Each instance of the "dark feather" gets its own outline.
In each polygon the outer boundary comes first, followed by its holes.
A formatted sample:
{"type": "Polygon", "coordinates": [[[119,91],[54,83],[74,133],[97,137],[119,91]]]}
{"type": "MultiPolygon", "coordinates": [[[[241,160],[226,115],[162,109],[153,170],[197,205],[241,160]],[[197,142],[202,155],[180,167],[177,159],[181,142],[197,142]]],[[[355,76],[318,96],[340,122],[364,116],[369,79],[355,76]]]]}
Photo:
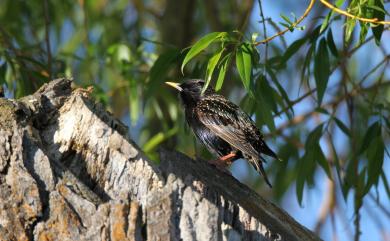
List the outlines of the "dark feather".
{"type": "Polygon", "coordinates": [[[277,158],[276,154],[270,149],[262,139],[263,136],[248,115],[244,112],[236,105],[220,95],[214,94],[212,95],[206,96],[199,101],[195,110],[200,121],[215,134],[246,155],[255,158],[259,158],[261,152],[272,157],[277,158]]]}
{"type": "Polygon", "coordinates": [[[220,95],[216,94],[212,88],[208,88],[202,96],[201,91],[204,85],[204,80],[189,80],[181,84],[166,82],[170,85],[180,91],[180,95],[185,111],[186,120],[198,139],[206,146],[209,151],[220,157],[224,157],[232,153],[236,154],[233,160],[243,157],[249,161],[254,167],[264,178],[267,184],[271,187],[270,182],[267,177],[263,167],[264,158],[260,154],[265,154],[277,159],[276,155],[266,144],[263,140],[263,136],[249,116],[236,105],[220,95]]]}

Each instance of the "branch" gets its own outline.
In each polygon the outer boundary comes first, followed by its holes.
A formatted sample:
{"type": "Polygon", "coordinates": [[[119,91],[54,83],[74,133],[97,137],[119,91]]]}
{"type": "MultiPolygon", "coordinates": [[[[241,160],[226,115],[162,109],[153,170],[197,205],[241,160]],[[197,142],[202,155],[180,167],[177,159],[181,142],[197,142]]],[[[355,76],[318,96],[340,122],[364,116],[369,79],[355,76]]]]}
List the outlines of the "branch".
{"type": "Polygon", "coordinates": [[[283,30],[270,37],[267,38],[261,41],[254,43],[255,46],[257,46],[261,44],[265,44],[265,43],[269,42],[275,38],[284,34],[292,28],[294,28],[305,19],[312,9],[314,5],[315,1],[316,0],[311,0],[303,15],[296,21],[292,24],[290,28],[286,28],[283,30]]]}
{"type": "Polygon", "coordinates": [[[161,150],[160,166],[154,165],[128,137],[128,131],[126,127],[103,109],[102,105],[94,103],[88,96],[88,91],[77,89],[72,91],[70,79],[58,79],[44,86],[34,94],[19,100],[0,100],[0,131],[0,210],[2,221],[0,236],[5,240],[52,240],[101,240],[305,240],[320,240],[317,236],[296,222],[284,211],[229,175],[218,170],[204,161],[191,159],[177,152],[161,150]]]}
{"type": "Polygon", "coordinates": [[[340,14],[353,19],[356,19],[363,22],[372,23],[377,24],[386,25],[390,24],[390,21],[381,21],[376,18],[365,18],[361,17],[348,13],[348,12],[338,8],[325,0],[320,0],[320,2],[328,8],[340,14]]]}

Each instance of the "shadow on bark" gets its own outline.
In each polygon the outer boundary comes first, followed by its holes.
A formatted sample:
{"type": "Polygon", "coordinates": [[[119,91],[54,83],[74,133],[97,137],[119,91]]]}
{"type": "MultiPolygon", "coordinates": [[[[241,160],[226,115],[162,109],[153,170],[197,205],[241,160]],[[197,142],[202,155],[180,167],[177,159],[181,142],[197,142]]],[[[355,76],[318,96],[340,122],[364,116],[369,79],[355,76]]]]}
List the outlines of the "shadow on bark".
{"type": "Polygon", "coordinates": [[[71,90],[71,80],[59,79],[48,83],[34,94],[16,101],[0,99],[0,112],[9,114],[0,118],[0,211],[0,236],[7,240],[211,240],[320,240],[314,234],[299,224],[282,210],[230,176],[217,170],[205,162],[193,160],[180,153],[161,149],[161,162],[159,166],[154,165],[128,137],[128,129],[111,115],[99,104],[95,104],[82,89],[71,90]]]}

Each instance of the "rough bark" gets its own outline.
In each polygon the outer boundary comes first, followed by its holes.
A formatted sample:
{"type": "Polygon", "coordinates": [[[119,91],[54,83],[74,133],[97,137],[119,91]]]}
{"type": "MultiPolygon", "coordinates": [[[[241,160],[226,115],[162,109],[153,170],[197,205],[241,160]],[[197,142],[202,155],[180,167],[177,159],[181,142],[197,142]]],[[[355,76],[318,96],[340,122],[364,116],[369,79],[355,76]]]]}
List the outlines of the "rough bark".
{"type": "Polygon", "coordinates": [[[161,165],[155,166],[129,138],[127,128],[105,111],[102,106],[91,101],[83,90],[71,90],[71,81],[66,79],[57,79],[45,85],[33,95],[17,100],[0,99],[0,240],[7,240],[271,240],[320,240],[314,234],[296,222],[285,212],[230,176],[221,172],[204,162],[190,159],[182,154],[170,151],[161,151],[161,165]]]}

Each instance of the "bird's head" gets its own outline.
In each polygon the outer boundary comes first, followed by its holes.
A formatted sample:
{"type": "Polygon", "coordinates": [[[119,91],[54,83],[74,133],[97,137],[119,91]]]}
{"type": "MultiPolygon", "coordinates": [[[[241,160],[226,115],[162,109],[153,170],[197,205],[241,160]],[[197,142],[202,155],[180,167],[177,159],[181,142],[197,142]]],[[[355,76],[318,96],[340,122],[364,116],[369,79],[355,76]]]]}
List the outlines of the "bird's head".
{"type": "Polygon", "coordinates": [[[208,87],[202,95],[202,90],[205,83],[204,80],[198,79],[189,79],[182,83],[169,82],[165,82],[165,83],[178,90],[179,92],[184,105],[188,106],[194,104],[202,98],[202,96],[206,96],[215,92],[214,91],[211,87],[208,87]]]}

